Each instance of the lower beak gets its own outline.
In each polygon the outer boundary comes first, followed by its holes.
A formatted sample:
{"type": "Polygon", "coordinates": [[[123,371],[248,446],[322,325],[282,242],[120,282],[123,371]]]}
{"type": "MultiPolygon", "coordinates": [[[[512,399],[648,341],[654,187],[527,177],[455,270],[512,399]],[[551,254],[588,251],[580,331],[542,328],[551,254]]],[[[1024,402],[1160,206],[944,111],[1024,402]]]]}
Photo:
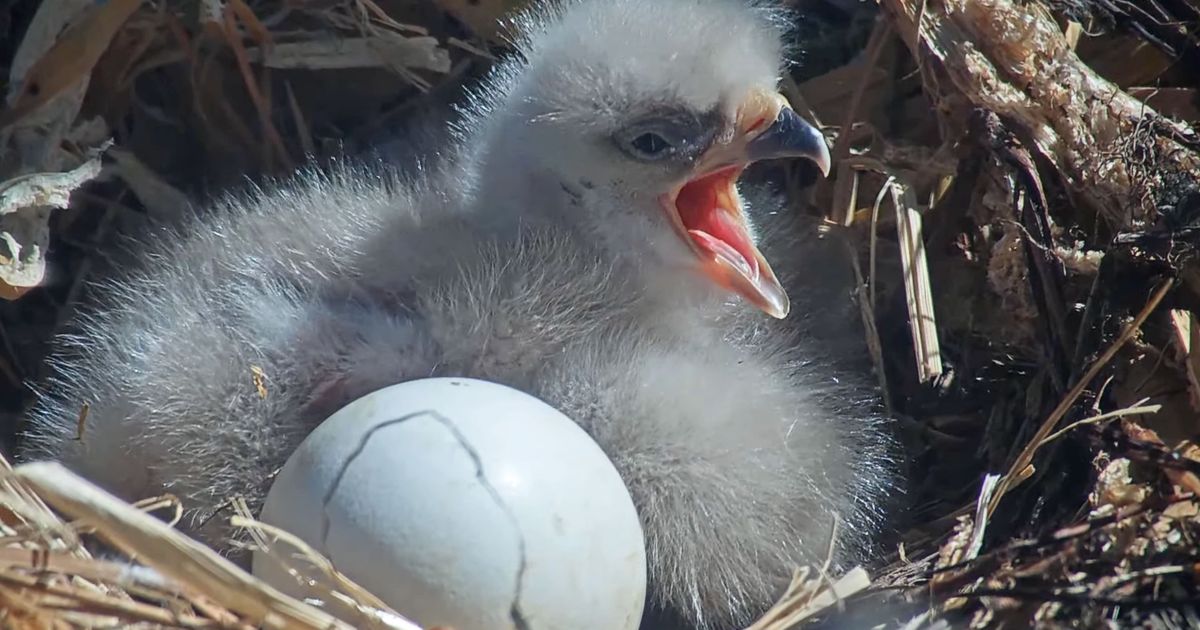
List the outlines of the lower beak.
{"type": "Polygon", "coordinates": [[[740,295],[756,307],[773,317],[783,319],[789,312],[791,302],[769,264],[754,242],[736,186],[738,178],[747,165],[760,160],[790,157],[802,157],[812,160],[826,176],[830,169],[830,155],[824,139],[818,130],[798,116],[781,95],[764,91],[754,91],[738,111],[734,137],[728,142],[715,145],[698,161],[697,175],[681,185],[663,200],[669,215],[700,260],[701,269],[714,283],[740,295]]]}

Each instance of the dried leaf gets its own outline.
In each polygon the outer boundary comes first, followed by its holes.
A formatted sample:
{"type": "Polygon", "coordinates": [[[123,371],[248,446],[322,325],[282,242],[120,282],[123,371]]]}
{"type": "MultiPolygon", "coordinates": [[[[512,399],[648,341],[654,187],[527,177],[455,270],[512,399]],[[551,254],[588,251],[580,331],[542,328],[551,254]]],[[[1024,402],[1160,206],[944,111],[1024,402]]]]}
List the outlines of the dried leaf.
{"type": "Polygon", "coordinates": [[[10,104],[20,91],[22,78],[28,75],[31,67],[48,51],[53,47],[61,34],[67,30],[70,25],[76,22],[94,6],[91,0],[49,0],[42,2],[25,32],[20,46],[13,57],[9,71],[10,82],[6,96],[10,104]]]}
{"type": "Polygon", "coordinates": [[[98,154],[69,172],[55,173],[36,173],[18,176],[0,184],[0,246],[0,297],[13,300],[42,281],[45,271],[44,253],[48,244],[48,222],[51,208],[64,208],[68,206],[71,193],[86,182],[95,178],[101,171],[100,158],[98,154]]]}
{"type": "Polygon", "coordinates": [[[110,0],[95,7],[89,14],[69,28],[33,65],[24,76],[15,98],[10,99],[11,108],[0,114],[0,128],[6,127],[41,107],[74,86],[89,74],[123,24],[141,6],[141,0],[110,0]]]}
{"type": "Polygon", "coordinates": [[[84,183],[96,177],[101,171],[100,156],[96,155],[78,167],[70,171],[61,173],[35,173],[16,177],[0,184],[0,215],[6,215],[33,206],[50,206],[58,208],[67,207],[71,193],[84,183]]]}

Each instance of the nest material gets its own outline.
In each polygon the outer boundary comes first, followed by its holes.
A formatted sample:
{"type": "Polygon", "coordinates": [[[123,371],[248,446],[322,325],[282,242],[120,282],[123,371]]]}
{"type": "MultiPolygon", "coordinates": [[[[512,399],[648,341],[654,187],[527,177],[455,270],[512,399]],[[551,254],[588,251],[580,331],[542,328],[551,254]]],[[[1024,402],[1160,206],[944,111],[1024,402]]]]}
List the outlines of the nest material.
{"type": "MultiPolygon", "coordinates": [[[[1103,1],[879,0],[877,5],[829,0],[796,0],[804,56],[784,85],[795,105],[821,123],[833,140],[834,174],[814,185],[805,164],[782,165],[797,211],[817,215],[849,242],[863,327],[882,390],[909,443],[912,510],[902,520],[890,558],[837,579],[811,567],[755,630],[787,628],[803,620],[841,624],[1091,627],[1107,623],[1165,628],[1200,624],[1195,571],[1200,520],[1200,446],[1194,445],[1200,414],[1200,223],[1200,141],[1190,126],[1200,121],[1193,60],[1200,59],[1200,6],[1192,0],[1155,0],[1135,6],[1103,1]]],[[[521,3],[498,0],[280,2],[276,0],[116,0],[94,5],[73,0],[28,1],[0,8],[0,64],[8,66],[7,107],[0,116],[0,318],[0,396],[14,429],[48,340],[83,293],[84,283],[116,262],[98,254],[111,235],[138,231],[146,218],[171,222],[195,199],[244,177],[285,173],[304,161],[372,147],[421,113],[437,112],[502,49],[495,19],[521,3]]],[[[9,619],[37,628],[132,622],[180,627],[254,625],[270,614],[294,615],[297,624],[335,623],[325,613],[271,591],[178,534],[57,469],[34,467],[3,475],[0,599],[9,619]],[[138,565],[92,558],[80,543],[81,536],[115,547],[138,565]],[[176,562],[206,568],[211,581],[200,584],[170,572],[176,562]]],[[[325,596],[362,624],[403,624],[403,620],[309,554],[300,554],[327,576],[325,596]]],[[[287,536],[258,527],[258,544],[276,545],[287,536]]]]}
{"type": "MultiPolygon", "coordinates": [[[[308,598],[321,602],[320,608],[287,595],[242,570],[226,558],[175,530],[172,525],[146,512],[174,509],[176,520],[181,512],[178,501],[168,496],[129,505],[52,462],[26,464],[15,470],[0,456],[0,537],[0,609],[5,628],[215,628],[246,629],[268,627],[320,630],[382,629],[387,630],[422,630],[335,569],[326,559],[296,537],[250,518],[244,504],[235,501],[234,524],[249,530],[257,548],[282,565],[308,598]],[[121,559],[93,557],[84,543],[86,538],[121,554],[121,559]]],[[[865,570],[857,568],[835,581],[801,570],[779,603],[747,630],[783,630],[815,615],[869,585],[865,570]]]]}
{"type": "Polygon", "coordinates": [[[308,547],[289,536],[243,515],[237,521],[252,530],[255,538],[296,576],[319,576],[307,584],[312,594],[340,613],[338,617],[290,597],[242,571],[225,558],[175,530],[171,525],[141,510],[174,509],[177,518],[181,508],[172,497],[155,498],[133,507],[106,493],[54,463],[27,464],[15,471],[0,457],[0,503],[5,507],[0,523],[5,545],[0,554],[0,604],[6,628],[138,627],[157,628],[241,628],[272,627],[350,630],[356,627],[420,630],[418,626],[406,620],[336,571],[308,547]],[[122,553],[123,560],[94,558],[82,542],[86,536],[122,553]],[[57,514],[68,515],[73,521],[65,523],[57,514]],[[297,558],[305,560],[308,566],[299,568],[297,558]]]}

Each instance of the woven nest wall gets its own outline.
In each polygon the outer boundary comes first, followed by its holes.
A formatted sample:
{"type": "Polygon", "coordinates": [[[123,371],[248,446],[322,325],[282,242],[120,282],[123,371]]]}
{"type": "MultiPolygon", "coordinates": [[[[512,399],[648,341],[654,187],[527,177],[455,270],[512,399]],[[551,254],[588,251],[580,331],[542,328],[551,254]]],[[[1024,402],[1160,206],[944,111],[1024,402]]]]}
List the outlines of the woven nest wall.
{"type": "MultiPolygon", "coordinates": [[[[1200,121],[1200,1],[1167,0],[1145,2],[985,0],[794,0],[801,54],[784,87],[797,109],[822,125],[833,148],[834,171],[820,182],[805,164],[774,165],[792,192],[793,210],[823,219],[829,236],[849,243],[865,339],[883,395],[909,450],[910,503],[888,557],[843,577],[800,572],[795,587],[756,628],[786,628],[805,621],[854,624],[866,615],[921,629],[947,622],[975,627],[1199,626],[1200,446],[1200,267],[1200,139],[1189,126],[1200,121]]],[[[153,221],[172,221],[225,187],[339,155],[403,149],[407,126],[434,118],[504,50],[495,20],[521,3],[510,0],[107,0],[27,0],[0,5],[0,84],[8,98],[0,117],[0,431],[10,449],[48,344],[90,282],[118,264],[107,246],[153,221]]],[[[136,622],[167,627],[240,626],[276,613],[299,627],[336,626],[323,612],[278,595],[140,511],[173,508],[170,498],[135,507],[112,503],[62,472],[35,467],[0,476],[0,604],[9,622],[47,628],[136,622]],[[82,550],[79,537],[93,536],[161,571],[167,583],[145,583],[82,550]]],[[[363,625],[410,626],[378,612],[383,605],[330,570],[329,593],[363,613],[363,625]]]]}

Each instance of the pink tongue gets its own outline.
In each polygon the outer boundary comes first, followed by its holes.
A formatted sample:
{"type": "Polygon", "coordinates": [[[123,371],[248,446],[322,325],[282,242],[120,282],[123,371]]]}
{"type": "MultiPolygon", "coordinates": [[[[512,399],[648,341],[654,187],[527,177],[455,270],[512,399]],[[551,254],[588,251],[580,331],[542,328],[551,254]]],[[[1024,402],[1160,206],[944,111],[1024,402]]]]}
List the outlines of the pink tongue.
{"type": "Polygon", "coordinates": [[[700,247],[713,254],[721,261],[748,279],[754,280],[758,278],[759,272],[757,261],[752,262],[748,261],[734,248],[726,242],[698,229],[692,229],[687,232],[700,247]]]}
{"type": "Polygon", "coordinates": [[[688,233],[698,245],[716,256],[722,262],[748,279],[757,280],[759,276],[759,266],[756,257],[746,255],[752,246],[746,240],[745,233],[732,214],[719,206],[715,206],[688,227],[688,233]]]}

